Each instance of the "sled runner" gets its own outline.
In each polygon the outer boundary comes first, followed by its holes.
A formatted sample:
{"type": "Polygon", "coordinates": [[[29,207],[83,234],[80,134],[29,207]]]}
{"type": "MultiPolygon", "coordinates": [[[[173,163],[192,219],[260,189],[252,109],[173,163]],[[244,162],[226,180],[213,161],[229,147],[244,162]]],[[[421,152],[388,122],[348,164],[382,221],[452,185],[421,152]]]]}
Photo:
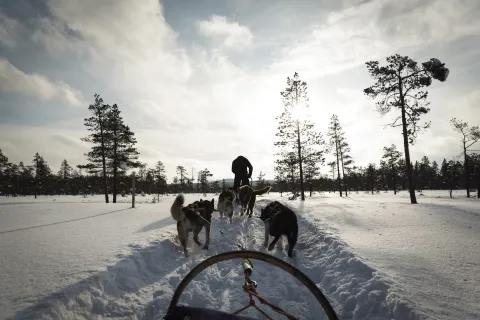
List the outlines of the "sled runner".
{"type": "Polygon", "coordinates": [[[222,253],[211,257],[205,260],[192,269],[179,284],[174,293],[170,303],[164,320],[178,320],[182,319],[197,320],[250,320],[255,318],[239,315],[240,312],[250,307],[256,308],[262,315],[268,319],[273,319],[258,306],[263,305],[267,306],[276,312],[283,315],[289,320],[298,319],[295,315],[290,314],[281,308],[272,304],[257,292],[257,283],[251,279],[253,271],[253,265],[250,259],[263,261],[273,265],[282,269],[300,281],[315,297],[330,320],[337,320],[338,318],[333,308],[327,299],[313,281],[298,269],[282,260],[270,255],[261,252],[243,250],[222,253]],[[180,298],[184,290],[191,281],[201,272],[210,266],[226,260],[242,259],[242,266],[244,271],[245,279],[243,286],[244,291],[249,298],[249,302],[242,308],[232,313],[228,313],[216,310],[204,308],[181,306],[177,305],[180,298]],[[261,302],[257,305],[255,299],[261,302]]]}

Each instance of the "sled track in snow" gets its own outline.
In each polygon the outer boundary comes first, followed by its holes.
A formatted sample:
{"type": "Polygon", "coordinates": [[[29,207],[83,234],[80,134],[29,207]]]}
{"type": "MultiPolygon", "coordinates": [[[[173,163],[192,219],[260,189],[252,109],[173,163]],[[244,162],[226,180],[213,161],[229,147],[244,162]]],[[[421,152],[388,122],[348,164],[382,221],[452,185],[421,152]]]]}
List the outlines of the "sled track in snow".
{"type": "MultiPolygon", "coordinates": [[[[57,319],[64,318],[87,319],[109,318],[122,319],[162,319],[175,289],[182,279],[194,266],[208,257],[223,252],[237,250],[237,246],[212,227],[209,251],[204,251],[189,239],[189,257],[184,257],[178,244],[175,228],[163,229],[160,240],[144,248],[134,247],[132,255],[120,258],[117,263],[79,283],[75,284],[45,298],[36,305],[15,315],[14,319],[57,319]]],[[[273,251],[268,252],[263,245],[264,229],[262,220],[256,218],[248,219],[235,217],[232,226],[215,214],[214,225],[221,230],[230,238],[246,245],[248,249],[269,253],[299,268],[319,286],[334,307],[340,319],[420,319],[409,303],[389,291],[390,283],[348,251],[342,242],[323,231],[319,221],[313,223],[298,214],[299,236],[293,258],[289,258],[284,247],[287,243],[286,239],[280,240],[273,251]]],[[[184,291],[180,303],[232,312],[248,304],[248,296],[242,291],[243,273],[239,261],[232,260],[215,265],[203,271],[184,291]]],[[[271,302],[302,319],[326,319],[323,311],[309,291],[302,286],[299,281],[280,269],[260,261],[253,260],[254,272],[252,278],[258,282],[258,292],[271,302]]],[[[258,200],[253,216],[259,215],[259,208],[265,206],[269,200],[258,200]]],[[[276,319],[286,319],[264,306],[260,307],[276,319]]],[[[258,312],[251,308],[242,314],[258,316],[258,312]]],[[[204,240],[203,230],[199,239],[204,240]]]]}

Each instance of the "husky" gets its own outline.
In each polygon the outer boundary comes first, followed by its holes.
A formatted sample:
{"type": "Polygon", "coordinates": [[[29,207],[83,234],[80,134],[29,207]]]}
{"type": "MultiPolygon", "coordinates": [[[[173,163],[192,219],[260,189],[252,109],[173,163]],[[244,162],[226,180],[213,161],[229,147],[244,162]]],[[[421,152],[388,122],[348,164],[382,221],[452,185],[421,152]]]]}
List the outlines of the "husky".
{"type": "Polygon", "coordinates": [[[289,208],[277,201],[275,201],[268,204],[265,208],[261,209],[261,214],[260,218],[265,224],[265,235],[264,246],[268,246],[268,252],[269,251],[273,250],[274,246],[282,235],[286,236],[288,240],[288,256],[293,257],[293,249],[297,242],[298,234],[298,227],[296,214],[289,208]],[[268,241],[269,236],[275,237],[269,246],[268,241]]]}
{"type": "Polygon", "coordinates": [[[236,201],[236,195],[232,188],[227,190],[223,190],[220,194],[218,200],[217,209],[220,213],[220,217],[223,217],[224,213],[229,219],[230,223],[232,223],[232,218],[234,211],[234,205],[236,201]]]}
{"type": "Polygon", "coordinates": [[[172,217],[177,223],[178,236],[184,251],[185,256],[188,256],[187,249],[187,244],[189,232],[193,230],[193,240],[197,245],[202,246],[198,238],[198,236],[205,225],[206,239],[202,249],[208,250],[210,238],[210,228],[214,206],[214,198],[210,201],[200,199],[200,201],[196,201],[191,204],[184,206],[185,199],[183,194],[178,194],[171,207],[170,212],[172,217]]]}
{"type": "Polygon", "coordinates": [[[241,216],[245,213],[251,218],[253,213],[254,204],[255,204],[257,195],[262,195],[270,191],[271,187],[272,186],[268,186],[258,190],[254,190],[251,186],[245,185],[237,188],[237,194],[242,207],[242,211],[241,216]]]}

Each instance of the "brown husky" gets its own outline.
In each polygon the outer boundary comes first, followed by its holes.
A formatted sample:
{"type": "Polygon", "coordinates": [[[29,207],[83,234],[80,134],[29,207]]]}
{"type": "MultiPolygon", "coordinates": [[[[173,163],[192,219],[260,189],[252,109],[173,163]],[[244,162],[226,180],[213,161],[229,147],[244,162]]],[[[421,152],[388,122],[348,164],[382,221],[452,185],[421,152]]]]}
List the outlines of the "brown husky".
{"type": "Polygon", "coordinates": [[[184,250],[185,256],[188,256],[187,249],[187,244],[189,232],[193,230],[193,239],[196,244],[200,246],[202,245],[199,241],[198,236],[204,226],[205,226],[206,236],[205,244],[203,246],[204,251],[208,249],[210,237],[210,228],[212,216],[214,209],[214,198],[210,201],[202,200],[193,202],[187,206],[183,206],[185,201],[183,194],[179,194],[172,205],[170,211],[173,219],[177,221],[177,229],[180,242],[184,250]]]}

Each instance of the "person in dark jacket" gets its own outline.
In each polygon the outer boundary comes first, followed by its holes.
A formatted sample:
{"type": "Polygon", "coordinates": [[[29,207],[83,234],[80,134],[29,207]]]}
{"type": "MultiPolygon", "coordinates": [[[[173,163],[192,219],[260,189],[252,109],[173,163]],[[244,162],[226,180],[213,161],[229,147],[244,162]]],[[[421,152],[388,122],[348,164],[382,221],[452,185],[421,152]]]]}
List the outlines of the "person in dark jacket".
{"type": "Polygon", "coordinates": [[[232,163],[232,174],[233,172],[235,176],[234,179],[234,184],[233,188],[236,190],[239,186],[248,185],[250,185],[249,182],[250,177],[251,179],[253,168],[251,164],[248,159],[242,156],[238,156],[232,163]]]}

